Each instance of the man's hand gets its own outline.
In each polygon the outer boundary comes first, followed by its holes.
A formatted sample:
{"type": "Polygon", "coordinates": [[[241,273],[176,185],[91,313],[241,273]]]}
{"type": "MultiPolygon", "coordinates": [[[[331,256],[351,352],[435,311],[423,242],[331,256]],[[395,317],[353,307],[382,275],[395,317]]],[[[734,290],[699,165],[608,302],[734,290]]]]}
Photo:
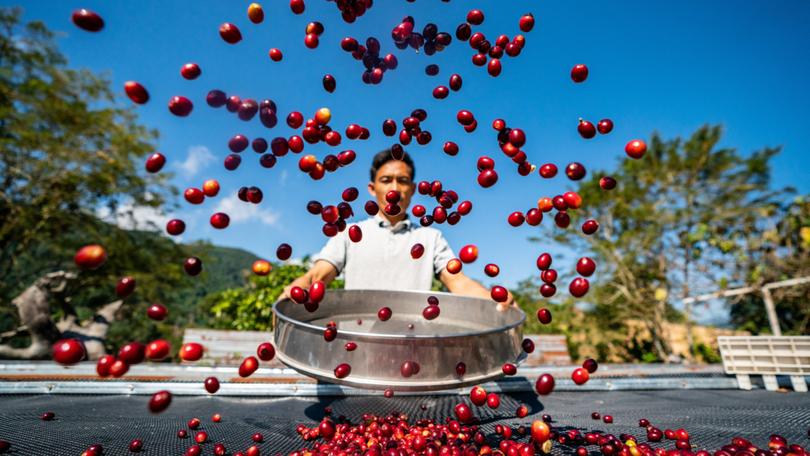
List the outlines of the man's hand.
{"type": "Polygon", "coordinates": [[[514,297],[511,292],[507,290],[508,294],[507,300],[505,302],[497,304],[497,310],[502,312],[507,310],[510,306],[518,309],[518,305],[515,300],[514,297]]]}
{"type": "Polygon", "coordinates": [[[327,284],[333,280],[337,275],[338,271],[332,264],[327,261],[322,260],[318,260],[305,274],[297,278],[284,288],[278,299],[290,298],[290,292],[293,287],[297,286],[307,290],[309,289],[313,282],[320,280],[327,284]]]}
{"type": "Polygon", "coordinates": [[[305,274],[297,278],[284,288],[278,300],[286,299],[291,297],[290,293],[292,288],[297,286],[307,290],[310,286],[312,284],[312,280],[308,274],[305,274]]]}

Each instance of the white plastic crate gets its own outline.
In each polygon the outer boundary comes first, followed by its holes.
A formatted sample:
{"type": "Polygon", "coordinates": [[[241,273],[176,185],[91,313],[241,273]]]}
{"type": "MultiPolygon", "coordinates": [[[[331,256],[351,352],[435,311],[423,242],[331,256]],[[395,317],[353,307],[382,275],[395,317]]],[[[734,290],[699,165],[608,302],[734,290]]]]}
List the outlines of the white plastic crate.
{"type": "Polygon", "coordinates": [[[775,375],[789,375],[795,391],[808,392],[805,376],[810,376],[810,336],[719,336],[718,343],[724,367],[726,373],[736,375],[740,389],[751,389],[750,375],[762,375],[767,390],[776,390],[778,386],[775,375]]]}

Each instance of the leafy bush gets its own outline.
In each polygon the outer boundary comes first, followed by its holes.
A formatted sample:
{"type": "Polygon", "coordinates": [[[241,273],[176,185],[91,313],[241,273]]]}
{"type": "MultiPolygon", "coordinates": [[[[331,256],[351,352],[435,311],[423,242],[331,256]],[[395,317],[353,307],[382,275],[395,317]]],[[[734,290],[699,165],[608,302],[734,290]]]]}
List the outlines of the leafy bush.
{"type": "MultiPolygon", "coordinates": [[[[208,295],[204,299],[201,308],[204,314],[208,316],[207,327],[217,329],[266,331],[272,329],[272,322],[273,316],[272,307],[286,286],[296,278],[305,273],[307,268],[301,265],[289,264],[275,265],[267,276],[251,276],[246,287],[228,289],[208,295]]],[[[329,284],[328,288],[334,289],[343,287],[343,280],[335,280],[329,284]]]]}

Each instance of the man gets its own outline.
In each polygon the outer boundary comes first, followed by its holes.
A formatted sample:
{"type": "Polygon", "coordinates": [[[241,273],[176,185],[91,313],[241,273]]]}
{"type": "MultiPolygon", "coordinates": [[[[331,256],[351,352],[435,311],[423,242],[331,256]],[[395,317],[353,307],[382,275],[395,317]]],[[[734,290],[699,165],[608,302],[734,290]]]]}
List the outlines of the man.
{"type": "MultiPolygon", "coordinates": [[[[447,262],[455,256],[441,232],[434,228],[421,226],[408,218],[408,207],[416,189],[414,163],[406,153],[401,160],[394,159],[388,149],[375,154],[372,163],[368,190],[380,208],[378,214],[357,224],[362,231],[362,241],[354,243],[348,237],[348,228],[330,239],[320,252],[314,257],[314,264],[308,271],[285,288],[282,296],[288,296],[292,287],[297,286],[306,289],[315,281],[329,282],[343,271],[346,289],[371,289],[427,291],[431,289],[432,281],[435,274],[450,292],[463,295],[491,299],[490,291],[478,282],[468,277],[462,271],[452,275],[446,269],[447,262]],[[387,203],[385,194],[394,189],[401,195],[398,204],[401,210],[395,215],[389,215],[383,209],[387,203]],[[418,259],[411,258],[411,248],[418,243],[424,247],[424,254],[418,259]]],[[[500,311],[515,302],[510,292],[508,300],[497,307],[500,311]]]]}

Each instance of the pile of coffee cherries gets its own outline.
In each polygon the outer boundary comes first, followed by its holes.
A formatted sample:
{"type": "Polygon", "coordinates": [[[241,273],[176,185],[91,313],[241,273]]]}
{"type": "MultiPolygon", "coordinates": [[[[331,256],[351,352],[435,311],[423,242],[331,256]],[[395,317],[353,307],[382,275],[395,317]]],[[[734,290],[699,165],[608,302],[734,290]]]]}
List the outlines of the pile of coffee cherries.
{"type": "MultiPolygon", "coordinates": [[[[555,427],[551,416],[543,414],[542,419],[519,425],[495,424],[494,434],[487,435],[476,423],[466,402],[456,405],[456,419],[447,418],[444,423],[424,418],[411,423],[406,415],[394,412],[386,416],[364,414],[360,424],[353,424],[342,416],[335,419],[327,416],[315,427],[310,428],[302,424],[295,428],[303,441],[320,443],[291,452],[290,456],[346,454],[382,455],[392,454],[434,455],[520,455],[549,454],[556,443],[565,454],[574,453],[578,456],[589,456],[596,451],[605,456],[745,456],[753,455],[774,456],[805,456],[810,454],[803,446],[789,443],[784,437],[776,434],[770,435],[767,447],[761,448],[744,438],[735,436],[729,443],[714,451],[696,448],[691,442],[689,433],[684,429],[660,431],[646,419],[639,420],[639,426],[645,429],[647,442],[631,434],[615,434],[598,431],[581,432],[568,426],[555,427]],[[650,444],[660,442],[664,436],[673,443],[672,448],[654,447],[650,444]]],[[[491,401],[484,391],[475,391],[476,400],[482,405],[491,401]]],[[[527,416],[528,409],[521,405],[516,412],[518,419],[527,416]]],[[[613,424],[613,416],[603,415],[604,424],[613,424]]],[[[593,412],[598,420],[600,413],[593,412]]]]}

